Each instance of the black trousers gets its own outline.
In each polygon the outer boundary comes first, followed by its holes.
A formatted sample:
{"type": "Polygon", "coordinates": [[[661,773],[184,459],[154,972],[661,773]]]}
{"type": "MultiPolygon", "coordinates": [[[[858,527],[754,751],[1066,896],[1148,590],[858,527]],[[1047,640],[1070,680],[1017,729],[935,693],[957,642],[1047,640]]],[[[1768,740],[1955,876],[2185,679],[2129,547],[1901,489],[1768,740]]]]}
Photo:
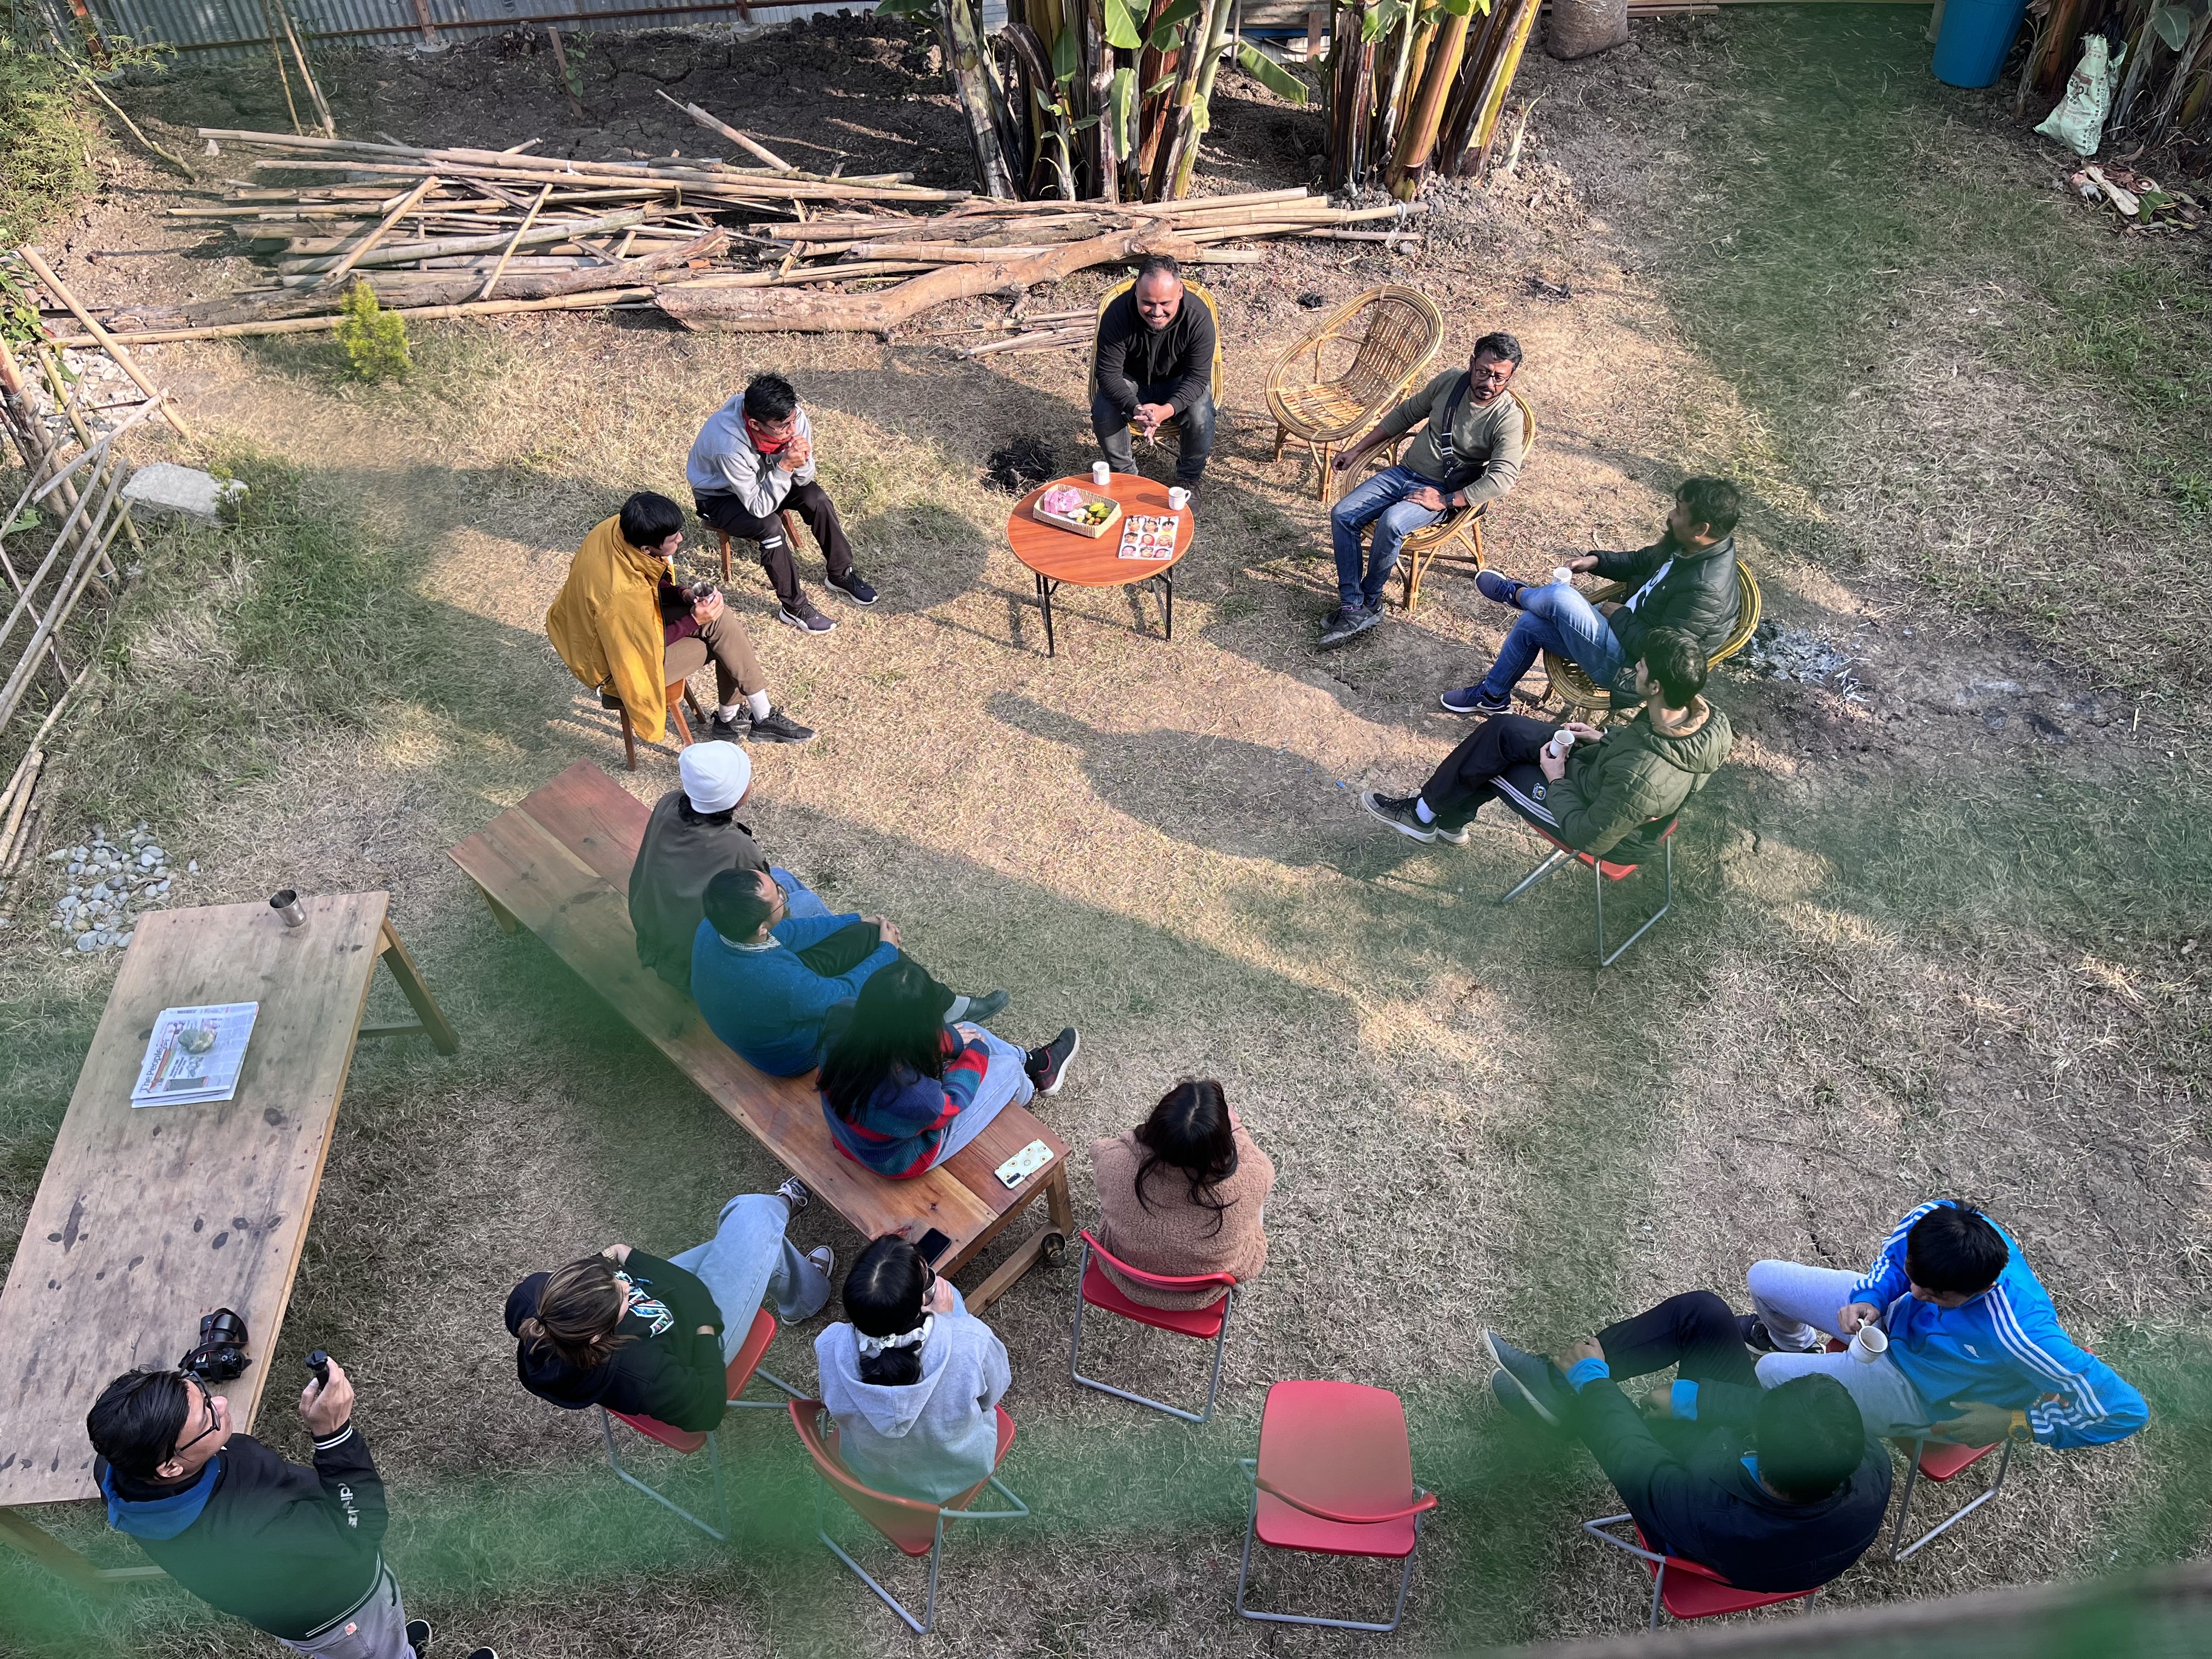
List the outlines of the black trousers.
{"type": "MultiPolygon", "coordinates": [[[[1486,719],[1443,761],[1419,793],[1444,826],[1456,830],[1474,817],[1480,808],[1496,795],[1492,780],[1515,767],[1534,768],[1542,750],[1557,728],[1553,724],[1525,716],[1503,714],[1486,719]]],[[[1543,782],[1540,773],[1534,781],[1543,782]]]]}
{"type": "MultiPolygon", "coordinates": [[[[702,520],[736,538],[756,542],[759,558],[778,597],[787,609],[795,609],[802,597],[791,547],[778,514],[756,518],[733,494],[715,494],[696,497],[696,510],[702,520]]],[[[827,576],[842,581],[853,569],[852,552],[835,504],[817,482],[793,486],[782,505],[800,517],[823,550],[827,576]]]]}
{"type": "MultiPolygon", "coordinates": [[[[797,953],[803,963],[824,978],[840,978],[854,970],[876,950],[881,942],[878,928],[872,923],[854,922],[797,953]]],[[[956,994],[933,977],[929,977],[941,1009],[950,1009],[956,994]]]]}
{"type": "MultiPolygon", "coordinates": [[[[1613,1378],[1620,1382],[1678,1365],[1680,1380],[1729,1384],[1754,1390],[1759,1386],[1755,1364],[1741,1340],[1734,1311],[1715,1292],[1702,1291],[1675,1295],[1644,1313],[1608,1325],[1597,1334],[1613,1378]]],[[[1652,1436],[1678,1457],[1686,1456],[1711,1430],[1701,1421],[1683,1422],[1669,1418],[1650,1422],[1652,1436]]],[[[1648,1518],[1641,1516],[1649,1537],[1657,1535],[1648,1518]]]]}

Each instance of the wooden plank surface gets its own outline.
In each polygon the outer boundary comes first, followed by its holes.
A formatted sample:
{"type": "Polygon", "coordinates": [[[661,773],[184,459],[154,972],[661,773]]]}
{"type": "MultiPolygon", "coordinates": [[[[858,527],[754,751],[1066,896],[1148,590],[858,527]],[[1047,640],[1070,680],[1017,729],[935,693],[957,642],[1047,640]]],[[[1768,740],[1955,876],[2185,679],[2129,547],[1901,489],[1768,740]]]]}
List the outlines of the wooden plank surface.
{"type": "Polygon", "coordinates": [[[147,912],[140,920],[88,1052],[0,1299],[0,1506],[86,1498],[95,1492],[83,1416],[109,1379],[136,1364],[170,1365],[195,1342],[200,1314],[226,1305],[246,1316],[256,1363],[224,1390],[241,1428],[252,1425],[277,1340],[378,956],[387,895],[374,893],[303,898],[307,924],[290,930],[264,903],[147,912]],[[164,1007],[235,1001],[260,1003],[235,1097],[230,1103],[132,1108],[129,1097],[156,1018],[164,1007]]]}
{"type": "Polygon", "coordinates": [[[1067,1146],[1024,1107],[1009,1107],[952,1160],[910,1181],[887,1182],[843,1157],[832,1141],[811,1078],[769,1079],[734,1054],[707,1027],[692,1001],[638,963],[627,905],[628,880],[649,811],[594,765],[581,761],[450,852],[457,863],[499,905],[538,937],[773,1154],[866,1237],[935,1227],[953,1242],[940,1267],[951,1273],[976,1255],[1017,1211],[1044,1188],[1067,1158],[1067,1146]],[[1054,1162],[1011,1193],[995,1179],[995,1167],[1038,1138],[1052,1149],[1054,1162]]]}

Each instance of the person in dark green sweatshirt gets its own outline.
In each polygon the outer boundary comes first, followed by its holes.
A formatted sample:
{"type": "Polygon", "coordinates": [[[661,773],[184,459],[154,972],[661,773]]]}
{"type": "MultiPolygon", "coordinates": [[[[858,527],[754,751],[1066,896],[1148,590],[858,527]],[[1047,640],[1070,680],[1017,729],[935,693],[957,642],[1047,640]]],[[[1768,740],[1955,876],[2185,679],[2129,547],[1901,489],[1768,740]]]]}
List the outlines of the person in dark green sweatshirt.
{"type": "Polygon", "coordinates": [[[1701,697],[1708,665],[1699,643],[1674,629],[1656,629],[1646,634],[1633,682],[1645,705],[1632,721],[1607,732],[1577,721],[1564,727],[1577,739],[1564,757],[1551,752],[1556,726],[1547,721],[1510,714],[1490,717],[1454,750],[1416,795],[1399,798],[1364,792],[1364,809],[1411,839],[1463,844],[1479,808],[1502,794],[1516,811],[1550,829],[1577,850],[1631,862],[1642,853],[1646,828],[1671,817],[1717,772],[1730,753],[1734,734],[1726,716],[1701,697]]]}

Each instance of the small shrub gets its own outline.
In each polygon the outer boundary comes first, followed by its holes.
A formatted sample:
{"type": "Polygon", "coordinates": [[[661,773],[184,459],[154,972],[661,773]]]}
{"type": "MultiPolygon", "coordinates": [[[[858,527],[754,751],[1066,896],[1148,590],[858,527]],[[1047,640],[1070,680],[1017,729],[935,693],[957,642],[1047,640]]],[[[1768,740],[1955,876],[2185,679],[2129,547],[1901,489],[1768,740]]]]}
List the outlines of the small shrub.
{"type": "Polygon", "coordinates": [[[412,370],[412,362],[404,318],[381,308],[368,282],[357,279],[343,306],[343,315],[335,332],[355,374],[365,382],[404,378],[412,370]]]}
{"type": "Polygon", "coordinates": [[[0,246],[34,239],[43,225],[91,187],[94,177],[88,156],[88,129],[78,122],[76,77],[52,55],[33,51],[7,32],[0,32],[0,246]]]}

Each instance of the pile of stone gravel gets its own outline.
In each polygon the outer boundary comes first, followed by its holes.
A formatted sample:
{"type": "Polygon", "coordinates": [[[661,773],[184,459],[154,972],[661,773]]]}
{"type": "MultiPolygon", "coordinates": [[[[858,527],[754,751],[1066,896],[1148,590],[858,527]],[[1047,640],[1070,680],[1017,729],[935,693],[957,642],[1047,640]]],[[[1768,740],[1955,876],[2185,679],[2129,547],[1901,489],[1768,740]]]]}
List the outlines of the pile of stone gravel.
{"type": "MultiPolygon", "coordinates": [[[[154,840],[143,822],[130,833],[127,848],[120,848],[107,841],[100,826],[94,826],[89,842],[47,854],[48,862],[66,862],[70,884],[48,925],[50,930],[73,939],[76,950],[88,953],[129,945],[134,933],[137,914],[164,904],[173,877],[167,854],[154,840]]],[[[198,871],[195,861],[187,866],[189,873],[198,871]]]]}

